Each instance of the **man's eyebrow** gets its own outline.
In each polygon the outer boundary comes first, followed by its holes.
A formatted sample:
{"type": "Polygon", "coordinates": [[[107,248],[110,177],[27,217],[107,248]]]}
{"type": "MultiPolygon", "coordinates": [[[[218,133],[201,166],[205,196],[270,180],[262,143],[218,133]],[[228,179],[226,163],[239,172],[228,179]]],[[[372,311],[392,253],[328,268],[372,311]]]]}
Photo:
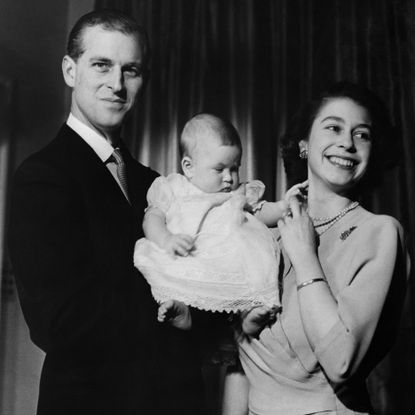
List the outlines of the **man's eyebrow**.
{"type": "Polygon", "coordinates": [[[138,61],[130,61],[132,62],[128,62],[124,64],[123,63],[123,67],[133,67],[142,68],[143,66],[142,62],[138,61]]]}
{"type": "MultiPolygon", "coordinates": [[[[107,63],[111,63],[113,62],[112,59],[102,56],[96,55],[98,56],[94,56],[90,57],[90,61],[98,61],[107,63]]],[[[127,62],[122,65],[123,66],[135,66],[139,67],[143,66],[143,63],[140,61],[142,60],[132,60],[134,61],[127,62]]]]}
{"type": "Polygon", "coordinates": [[[109,63],[113,62],[112,61],[112,60],[106,57],[101,56],[97,55],[99,56],[92,56],[90,59],[90,61],[95,61],[93,60],[109,63]]]}

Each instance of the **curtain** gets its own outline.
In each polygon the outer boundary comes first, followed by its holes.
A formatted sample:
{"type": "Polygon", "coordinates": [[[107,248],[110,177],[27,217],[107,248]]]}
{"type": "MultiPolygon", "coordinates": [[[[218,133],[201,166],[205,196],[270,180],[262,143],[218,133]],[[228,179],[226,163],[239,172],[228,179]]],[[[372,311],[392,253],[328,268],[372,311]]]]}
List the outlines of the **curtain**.
{"type": "MultiPolygon", "coordinates": [[[[12,107],[13,103],[12,99],[13,87],[13,82],[0,76],[0,113],[2,116],[0,123],[0,289],[7,293],[7,281],[3,281],[6,272],[5,259],[5,235],[6,213],[6,203],[8,191],[8,185],[10,173],[10,159],[12,135],[12,107]]],[[[0,294],[0,311],[2,307],[2,297],[0,294]]],[[[0,321],[2,316],[0,312],[0,321]]],[[[0,323],[0,332],[2,326],[0,323]]]]}
{"type": "MultiPolygon", "coordinates": [[[[132,151],[140,161],[163,174],[179,170],[178,138],[183,125],[193,114],[201,111],[214,113],[230,120],[240,132],[244,151],[241,174],[243,179],[259,178],[267,185],[266,198],[273,200],[280,197],[286,186],[279,151],[279,140],[288,120],[305,100],[332,81],[347,80],[364,83],[376,92],[387,103],[398,133],[395,142],[391,142],[391,151],[400,151],[401,164],[389,171],[380,189],[365,197],[367,207],[375,212],[390,214],[400,220],[409,235],[415,235],[415,221],[411,213],[415,211],[414,170],[415,142],[411,139],[414,128],[414,95],[415,31],[412,27],[415,19],[415,4],[409,0],[126,0],[96,0],[95,8],[112,7],[132,14],[148,31],[152,48],[151,80],[124,133],[132,151]]],[[[415,402],[413,390],[415,367],[415,344],[413,298],[415,289],[413,277],[410,282],[400,334],[396,347],[370,377],[369,385],[378,414],[415,413],[415,402]]]]}
{"type": "Polygon", "coordinates": [[[15,297],[13,279],[10,265],[6,251],[7,205],[11,172],[11,161],[14,155],[14,134],[15,116],[16,104],[15,99],[16,85],[12,80],[0,75],[0,386],[0,413],[8,413],[12,411],[14,407],[14,399],[7,393],[13,390],[15,378],[15,373],[9,369],[15,361],[10,362],[9,356],[10,346],[13,340],[9,334],[10,323],[8,318],[11,310],[15,303],[15,297]]]}

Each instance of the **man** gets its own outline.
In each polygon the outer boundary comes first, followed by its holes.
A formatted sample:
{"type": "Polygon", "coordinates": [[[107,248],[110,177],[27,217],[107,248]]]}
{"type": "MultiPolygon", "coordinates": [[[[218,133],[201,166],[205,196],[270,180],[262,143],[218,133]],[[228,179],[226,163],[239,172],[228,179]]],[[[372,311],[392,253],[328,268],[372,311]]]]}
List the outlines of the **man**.
{"type": "Polygon", "coordinates": [[[95,414],[201,414],[202,408],[200,371],[190,331],[180,331],[157,323],[157,306],[144,279],[133,267],[134,242],[142,236],[141,224],[146,203],[146,190],[158,174],[133,159],[120,139],[120,130],[147,78],[149,49],[145,32],[134,20],[118,12],[99,11],[86,14],[76,23],[69,36],[67,55],[63,59],[63,73],[65,81],[72,90],[71,113],[53,141],[24,162],[16,172],[11,205],[10,251],[22,307],[33,342],[46,352],[40,385],[38,415],[95,414]]]}

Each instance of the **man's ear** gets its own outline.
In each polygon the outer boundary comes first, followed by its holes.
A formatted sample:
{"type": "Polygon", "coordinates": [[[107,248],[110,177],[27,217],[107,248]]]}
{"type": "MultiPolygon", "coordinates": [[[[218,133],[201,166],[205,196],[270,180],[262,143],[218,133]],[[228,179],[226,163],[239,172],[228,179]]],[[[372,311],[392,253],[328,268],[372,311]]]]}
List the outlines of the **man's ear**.
{"type": "Polygon", "coordinates": [[[69,55],[65,55],[62,62],[62,70],[65,82],[69,87],[73,88],[75,84],[76,70],[76,63],[69,55]]]}
{"type": "Polygon", "coordinates": [[[184,156],[181,162],[181,166],[184,174],[188,179],[191,179],[193,177],[194,171],[194,167],[193,160],[188,156],[184,156]]]}

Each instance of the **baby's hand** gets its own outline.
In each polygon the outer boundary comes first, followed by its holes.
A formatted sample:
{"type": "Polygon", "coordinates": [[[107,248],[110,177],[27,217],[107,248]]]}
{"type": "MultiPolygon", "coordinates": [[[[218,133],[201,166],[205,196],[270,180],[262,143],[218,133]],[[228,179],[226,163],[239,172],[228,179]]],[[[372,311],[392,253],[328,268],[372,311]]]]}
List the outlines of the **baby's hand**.
{"type": "Polygon", "coordinates": [[[168,300],[160,305],[158,311],[158,316],[157,318],[159,322],[167,322],[173,326],[179,329],[186,330],[190,330],[192,325],[192,321],[189,307],[185,304],[179,301],[175,300],[168,300]]]}
{"type": "Polygon", "coordinates": [[[247,312],[242,316],[242,330],[245,335],[257,338],[266,325],[270,325],[275,322],[277,313],[279,309],[278,307],[274,307],[270,308],[265,306],[259,306],[253,308],[247,312]]]}
{"type": "Polygon", "coordinates": [[[182,234],[169,234],[164,240],[162,248],[167,252],[172,255],[187,256],[193,248],[194,244],[194,238],[188,235],[182,234]]]}

